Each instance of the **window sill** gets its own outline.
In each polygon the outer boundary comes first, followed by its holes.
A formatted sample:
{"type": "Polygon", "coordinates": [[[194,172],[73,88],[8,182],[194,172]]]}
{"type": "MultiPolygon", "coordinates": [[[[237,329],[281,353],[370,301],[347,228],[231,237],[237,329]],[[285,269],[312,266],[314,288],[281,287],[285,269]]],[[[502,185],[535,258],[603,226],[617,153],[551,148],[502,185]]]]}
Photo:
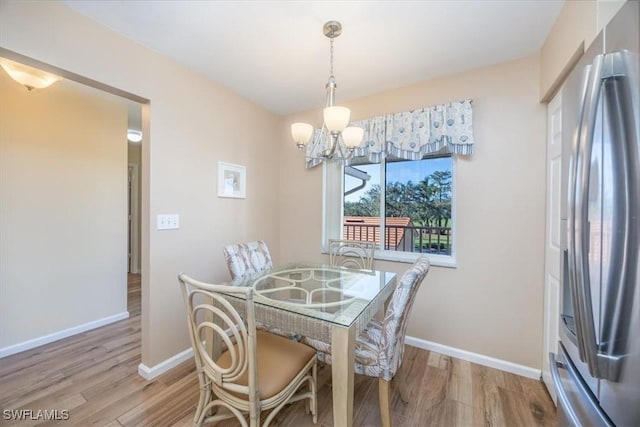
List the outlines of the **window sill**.
{"type": "MultiPolygon", "coordinates": [[[[418,253],[401,252],[393,251],[377,250],[374,254],[374,259],[376,260],[409,263],[413,263],[422,254],[418,253]]],[[[431,254],[425,254],[429,256],[431,265],[436,267],[453,268],[457,268],[457,262],[454,256],[437,255],[431,254]]],[[[323,249],[321,253],[329,255],[328,250],[323,249]]]]}

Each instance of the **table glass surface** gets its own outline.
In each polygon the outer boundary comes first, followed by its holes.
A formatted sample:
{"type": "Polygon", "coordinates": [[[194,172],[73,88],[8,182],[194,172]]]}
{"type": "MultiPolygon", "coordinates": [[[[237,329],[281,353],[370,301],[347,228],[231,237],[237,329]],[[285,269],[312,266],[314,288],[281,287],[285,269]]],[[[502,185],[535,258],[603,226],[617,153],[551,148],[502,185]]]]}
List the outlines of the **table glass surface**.
{"type": "Polygon", "coordinates": [[[290,263],[267,271],[253,281],[243,285],[255,287],[253,302],[345,326],[349,326],[385,288],[394,282],[395,274],[390,272],[356,270],[319,264],[301,263],[290,263]]]}

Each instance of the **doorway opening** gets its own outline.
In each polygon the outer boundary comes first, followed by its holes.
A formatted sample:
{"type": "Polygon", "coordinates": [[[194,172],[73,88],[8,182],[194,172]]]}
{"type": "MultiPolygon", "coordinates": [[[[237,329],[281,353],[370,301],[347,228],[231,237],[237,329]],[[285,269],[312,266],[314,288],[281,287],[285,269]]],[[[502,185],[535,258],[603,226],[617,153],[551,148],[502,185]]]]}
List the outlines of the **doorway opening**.
{"type": "Polygon", "coordinates": [[[141,318],[142,282],[146,247],[143,229],[148,183],[144,182],[148,151],[143,145],[149,143],[146,135],[134,150],[138,156],[133,161],[128,153],[127,132],[130,108],[137,112],[138,129],[148,134],[148,100],[5,49],[0,47],[0,56],[63,77],[50,88],[29,91],[0,70],[0,81],[4,86],[3,95],[12,96],[3,111],[11,125],[3,135],[3,174],[17,179],[2,179],[2,205],[7,207],[1,226],[14,233],[1,233],[3,246],[11,249],[0,254],[2,264],[12,266],[2,271],[2,288],[15,300],[31,300],[27,308],[11,309],[11,304],[0,307],[0,323],[13,326],[0,342],[0,357],[13,354],[130,317],[141,318]],[[24,269],[34,263],[39,266],[26,287],[24,269]],[[33,283],[46,285],[39,296],[33,297],[33,283]],[[37,316],[53,321],[28,323],[37,316]],[[18,328],[26,322],[33,327],[18,328]],[[51,285],[55,285],[55,292],[50,292],[51,285]]]}

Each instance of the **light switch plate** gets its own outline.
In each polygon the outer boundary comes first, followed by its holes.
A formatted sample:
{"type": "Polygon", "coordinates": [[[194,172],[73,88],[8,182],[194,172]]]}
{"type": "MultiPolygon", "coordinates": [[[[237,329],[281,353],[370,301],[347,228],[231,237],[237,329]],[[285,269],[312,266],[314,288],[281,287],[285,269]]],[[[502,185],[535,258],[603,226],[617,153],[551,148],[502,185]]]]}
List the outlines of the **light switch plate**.
{"type": "Polygon", "coordinates": [[[179,214],[158,214],[157,217],[157,229],[160,230],[179,229],[179,214]]]}

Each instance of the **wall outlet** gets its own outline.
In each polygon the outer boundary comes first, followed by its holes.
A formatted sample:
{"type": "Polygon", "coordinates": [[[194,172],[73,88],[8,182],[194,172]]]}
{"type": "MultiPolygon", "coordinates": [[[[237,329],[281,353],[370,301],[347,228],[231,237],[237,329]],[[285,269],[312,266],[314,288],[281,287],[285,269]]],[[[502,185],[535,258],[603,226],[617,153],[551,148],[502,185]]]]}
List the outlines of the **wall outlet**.
{"type": "Polygon", "coordinates": [[[163,214],[161,215],[157,215],[157,230],[179,229],[179,214],[163,214]]]}

